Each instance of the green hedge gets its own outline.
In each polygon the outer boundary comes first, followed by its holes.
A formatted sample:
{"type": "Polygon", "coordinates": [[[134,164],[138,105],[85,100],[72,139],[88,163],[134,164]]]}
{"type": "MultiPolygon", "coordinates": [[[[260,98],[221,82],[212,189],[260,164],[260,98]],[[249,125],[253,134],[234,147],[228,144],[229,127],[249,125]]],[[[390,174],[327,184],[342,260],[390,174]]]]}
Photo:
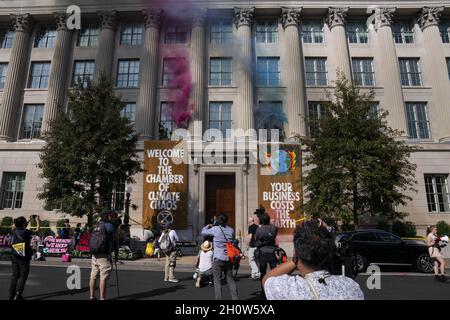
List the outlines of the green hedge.
{"type": "Polygon", "coordinates": [[[13,218],[9,216],[5,216],[7,217],[3,217],[0,223],[0,235],[3,235],[12,234],[12,228],[11,228],[13,224],[13,218]]]}
{"type": "Polygon", "coordinates": [[[447,235],[450,236],[450,225],[445,221],[440,221],[436,223],[437,231],[437,232],[439,236],[447,235]]]}
{"type": "Polygon", "coordinates": [[[393,222],[392,227],[392,233],[393,233],[400,237],[415,237],[417,234],[416,226],[411,222],[405,222],[397,220],[393,222]]]}

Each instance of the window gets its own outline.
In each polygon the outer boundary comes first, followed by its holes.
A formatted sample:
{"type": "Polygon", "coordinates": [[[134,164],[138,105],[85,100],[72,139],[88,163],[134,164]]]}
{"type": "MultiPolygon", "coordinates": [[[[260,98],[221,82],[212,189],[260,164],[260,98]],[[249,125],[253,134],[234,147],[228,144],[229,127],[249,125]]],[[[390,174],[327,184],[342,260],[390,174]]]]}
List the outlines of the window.
{"type": "Polygon", "coordinates": [[[12,48],[12,46],[14,38],[15,33],[14,30],[8,29],[7,28],[5,29],[0,30],[0,48],[3,49],[8,48],[12,48]]]}
{"type": "Polygon", "coordinates": [[[276,86],[280,85],[280,74],[279,57],[260,57],[257,61],[257,84],[264,86],[276,86]]]}
{"type": "Polygon", "coordinates": [[[374,80],[373,59],[371,58],[352,58],[353,76],[355,85],[364,86],[374,86],[374,80]]]}
{"type": "Polygon", "coordinates": [[[326,58],[305,58],[306,76],[306,86],[322,86],[327,85],[327,75],[326,62],[326,58]]]}
{"type": "Polygon", "coordinates": [[[8,67],[8,63],[0,63],[0,89],[4,89],[8,67]]]}
{"type": "Polygon", "coordinates": [[[374,118],[378,117],[380,111],[379,108],[379,103],[377,102],[371,102],[370,105],[368,117],[370,118],[374,118]]]}
{"type": "Polygon", "coordinates": [[[73,80],[73,84],[82,84],[85,89],[93,80],[94,74],[94,61],[92,60],[87,60],[85,61],[75,61],[74,63],[73,80]]]}
{"type": "Polygon", "coordinates": [[[442,40],[443,43],[450,43],[450,20],[445,20],[440,23],[439,27],[442,40]]]}
{"type": "Polygon", "coordinates": [[[143,29],[141,24],[135,23],[130,23],[126,24],[122,24],[121,29],[120,45],[125,45],[136,46],[141,45],[142,41],[142,37],[143,29]]]}
{"type": "Polygon", "coordinates": [[[256,42],[259,43],[274,43],[278,42],[278,24],[276,20],[271,20],[269,21],[257,21],[256,28],[256,42]]]}
{"type": "Polygon", "coordinates": [[[222,138],[229,138],[229,132],[227,135],[227,130],[230,130],[232,127],[232,102],[211,102],[209,108],[209,129],[216,129],[222,132],[222,138]]]}
{"type": "Polygon", "coordinates": [[[269,141],[273,138],[271,130],[278,130],[278,137],[280,141],[284,141],[284,133],[283,129],[284,125],[287,121],[286,113],[285,115],[284,111],[282,101],[260,101],[257,108],[255,110],[255,128],[257,131],[260,140],[265,140],[269,141]],[[259,136],[260,132],[258,131],[261,129],[266,129],[267,133],[262,136],[259,136]]]}
{"type": "Polygon", "coordinates": [[[232,75],[232,58],[211,58],[210,63],[210,85],[219,86],[224,86],[231,85],[232,75]]]}
{"type": "Polygon", "coordinates": [[[43,104],[29,104],[24,106],[23,127],[22,125],[21,139],[39,139],[40,137],[43,118],[44,106],[43,104]]]}
{"type": "Polygon", "coordinates": [[[35,47],[38,48],[53,48],[55,45],[57,31],[56,30],[56,26],[51,25],[53,26],[40,26],[39,31],[36,38],[35,47]]]}
{"type": "Polygon", "coordinates": [[[368,33],[366,23],[363,21],[349,21],[347,25],[347,34],[348,42],[351,43],[368,43],[368,33]]]}
{"type": "Polygon", "coordinates": [[[302,38],[304,43],[323,43],[324,41],[323,25],[321,21],[311,20],[305,20],[302,24],[302,38]]]}
{"type": "Polygon", "coordinates": [[[173,81],[175,77],[174,69],[175,69],[177,62],[177,58],[164,58],[163,63],[163,69],[162,82],[163,86],[169,86],[173,81]]]}
{"type": "Polygon", "coordinates": [[[170,26],[166,28],[165,37],[165,43],[168,44],[186,43],[187,41],[187,31],[186,27],[178,26],[170,26]]]}
{"type": "Polygon", "coordinates": [[[448,73],[448,74],[450,80],[450,58],[446,58],[446,61],[448,73]]]}
{"type": "Polygon", "coordinates": [[[84,47],[93,47],[97,46],[98,42],[99,32],[99,27],[94,25],[85,25],[87,26],[83,26],[78,35],[77,46],[84,47]]]}
{"type": "Polygon", "coordinates": [[[140,62],[136,59],[132,60],[119,60],[118,67],[117,78],[117,82],[116,87],[120,88],[138,87],[139,83],[139,68],[140,62]]]}
{"type": "Polygon", "coordinates": [[[395,42],[396,43],[412,43],[414,42],[413,29],[411,23],[402,21],[404,22],[398,22],[394,23],[393,28],[393,34],[395,42]]]}
{"type": "Polygon", "coordinates": [[[232,24],[231,20],[223,20],[221,21],[217,21],[212,23],[211,25],[210,38],[210,42],[213,44],[227,44],[232,43],[232,24]]]}
{"type": "Polygon", "coordinates": [[[421,102],[417,103],[413,103],[409,102],[411,103],[406,103],[406,108],[408,131],[409,137],[412,139],[430,139],[430,134],[428,117],[427,112],[426,104],[421,102]]]}
{"type": "Polygon", "coordinates": [[[128,118],[130,122],[134,123],[135,122],[136,110],[136,103],[134,102],[128,102],[121,111],[122,118],[123,117],[124,117],[128,118]]]}
{"type": "Polygon", "coordinates": [[[125,192],[126,184],[122,182],[116,185],[113,190],[112,195],[112,210],[120,212],[124,210],[125,206],[125,192]]]}
{"type": "Polygon", "coordinates": [[[378,232],[378,236],[381,241],[386,242],[401,242],[401,238],[398,237],[392,234],[385,232],[378,232]]]}
{"type": "Polygon", "coordinates": [[[317,137],[320,131],[320,120],[325,114],[325,108],[318,102],[309,102],[308,105],[308,117],[309,133],[310,137],[317,137]]]}
{"type": "Polygon", "coordinates": [[[29,79],[28,88],[38,88],[42,89],[48,87],[48,83],[50,72],[51,63],[49,62],[33,62],[31,65],[31,70],[29,79]]]}
{"type": "Polygon", "coordinates": [[[424,175],[425,183],[425,187],[427,200],[428,210],[430,212],[450,212],[450,197],[448,181],[448,174],[438,174],[428,175],[424,175]]]}
{"type": "Polygon", "coordinates": [[[378,241],[378,239],[375,233],[369,233],[363,232],[365,233],[357,233],[352,237],[352,241],[359,241],[363,242],[372,241],[378,241]]]}
{"type": "Polygon", "coordinates": [[[419,67],[419,59],[416,59],[402,58],[400,59],[399,60],[399,64],[401,77],[401,81],[403,86],[421,86],[421,75],[419,67]]]}
{"type": "Polygon", "coordinates": [[[2,204],[1,209],[20,209],[22,206],[25,178],[25,173],[12,173],[6,172],[3,176],[2,200],[2,204]]]}
{"type": "Polygon", "coordinates": [[[162,140],[170,140],[173,132],[177,127],[175,122],[173,119],[171,114],[174,107],[174,102],[161,102],[160,114],[159,137],[162,140]]]}

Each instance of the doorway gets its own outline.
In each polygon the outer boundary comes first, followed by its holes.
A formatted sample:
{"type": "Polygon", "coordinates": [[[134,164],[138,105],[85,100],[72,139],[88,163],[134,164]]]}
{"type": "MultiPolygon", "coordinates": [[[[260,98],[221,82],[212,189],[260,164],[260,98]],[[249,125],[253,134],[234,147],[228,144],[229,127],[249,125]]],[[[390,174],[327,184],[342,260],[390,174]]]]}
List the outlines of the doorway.
{"type": "Polygon", "coordinates": [[[233,228],[235,228],[235,174],[220,175],[216,174],[208,175],[208,173],[205,178],[205,225],[210,224],[213,217],[217,216],[221,213],[226,213],[228,217],[228,225],[233,228]]]}

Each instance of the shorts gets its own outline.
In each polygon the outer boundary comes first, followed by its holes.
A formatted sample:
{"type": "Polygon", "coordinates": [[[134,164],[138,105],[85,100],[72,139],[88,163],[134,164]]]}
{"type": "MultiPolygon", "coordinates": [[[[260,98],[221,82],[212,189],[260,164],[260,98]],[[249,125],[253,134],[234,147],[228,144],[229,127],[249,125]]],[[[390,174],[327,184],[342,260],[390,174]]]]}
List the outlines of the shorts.
{"type": "Polygon", "coordinates": [[[435,247],[430,247],[428,248],[429,252],[431,258],[435,258],[442,257],[442,253],[441,255],[440,250],[435,247]]]}
{"type": "Polygon", "coordinates": [[[96,279],[100,274],[100,279],[103,280],[107,280],[111,274],[112,266],[110,259],[110,256],[106,254],[97,254],[96,256],[92,255],[91,266],[91,273],[90,278],[92,279],[96,279]]]}

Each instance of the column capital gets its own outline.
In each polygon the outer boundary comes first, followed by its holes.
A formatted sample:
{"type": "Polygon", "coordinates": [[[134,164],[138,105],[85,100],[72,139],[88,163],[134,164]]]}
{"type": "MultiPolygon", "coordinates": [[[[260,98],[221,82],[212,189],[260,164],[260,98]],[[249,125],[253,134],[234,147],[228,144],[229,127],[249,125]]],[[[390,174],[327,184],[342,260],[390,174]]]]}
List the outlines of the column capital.
{"type": "Polygon", "coordinates": [[[326,21],[330,30],[334,27],[339,25],[344,26],[346,21],[347,14],[349,9],[348,7],[329,7],[326,19],[326,21]]]}
{"type": "Polygon", "coordinates": [[[63,12],[54,12],[53,14],[56,22],[57,30],[68,30],[67,23],[67,19],[69,16],[67,13],[63,12]]]}
{"type": "Polygon", "coordinates": [[[26,32],[31,32],[33,28],[34,24],[34,20],[32,16],[31,15],[27,13],[28,14],[12,14],[10,15],[13,27],[15,31],[26,32]]]}
{"type": "Polygon", "coordinates": [[[281,10],[281,23],[284,29],[288,27],[289,26],[298,26],[300,23],[301,19],[300,15],[301,15],[302,8],[301,7],[293,8],[286,7],[282,7],[281,10]]]}
{"type": "Polygon", "coordinates": [[[392,26],[393,22],[394,12],[395,14],[396,8],[394,7],[386,8],[388,7],[384,8],[377,8],[375,12],[375,30],[377,30],[382,27],[387,26],[392,26]]]}
{"type": "Polygon", "coordinates": [[[100,18],[101,25],[101,29],[105,28],[114,29],[117,27],[118,23],[118,18],[117,11],[113,10],[114,11],[99,11],[98,14],[100,18]]]}
{"type": "Polygon", "coordinates": [[[208,12],[206,8],[197,8],[191,18],[192,24],[194,26],[204,26],[205,23],[207,18],[207,14],[208,12]]]}
{"type": "Polygon", "coordinates": [[[164,11],[161,9],[157,10],[143,10],[144,22],[145,27],[146,29],[150,28],[154,28],[159,29],[161,25],[164,11]]]}
{"type": "Polygon", "coordinates": [[[254,12],[255,8],[254,7],[250,7],[242,8],[235,7],[234,10],[234,23],[236,27],[237,28],[238,28],[245,25],[250,26],[253,24],[254,20],[254,12]]]}
{"type": "Polygon", "coordinates": [[[423,7],[418,19],[419,26],[420,26],[422,30],[430,26],[437,25],[438,25],[441,17],[442,12],[444,9],[443,5],[440,7],[423,7]]]}

